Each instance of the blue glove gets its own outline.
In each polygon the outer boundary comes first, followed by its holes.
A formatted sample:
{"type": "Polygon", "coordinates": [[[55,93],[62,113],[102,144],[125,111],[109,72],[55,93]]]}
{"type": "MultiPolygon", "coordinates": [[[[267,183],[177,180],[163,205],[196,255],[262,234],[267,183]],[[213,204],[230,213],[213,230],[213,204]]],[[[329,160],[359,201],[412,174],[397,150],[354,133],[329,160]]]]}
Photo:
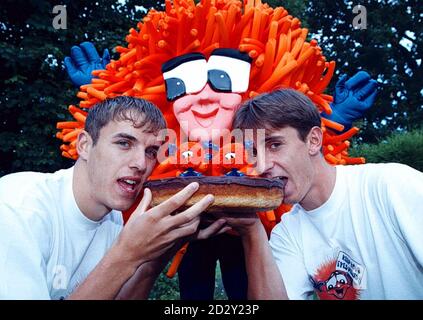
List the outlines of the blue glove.
{"type": "Polygon", "coordinates": [[[363,117],[364,113],[373,105],[376,97],[378,84],[376,80],[371,79],[369,74],[364,71],[359,71],[347,81],[347,75],[343,75],[338,81],[335,88],[334,100],[331,104],[332,114],[327,116],[324,112],[320,115],[325,118],[339,123],[344,125],[344,132],[352,127],[353,122],[363,117]]]}
{"type": "Polygon", "coordinates": [[[65,57],[64,62],[65,67],[68,74],[74,86],[79,87],[83,85],[91,83],[92,77],[91,72],[95,70],[103,70],[110,61],[110,57],[108,49],[103,50],[103,56],[101,59],[94,46],[91,42],[82,42],[78,48],[78,46],[73,46],[71,49],[71,53],[70,57],[65,57]]]}

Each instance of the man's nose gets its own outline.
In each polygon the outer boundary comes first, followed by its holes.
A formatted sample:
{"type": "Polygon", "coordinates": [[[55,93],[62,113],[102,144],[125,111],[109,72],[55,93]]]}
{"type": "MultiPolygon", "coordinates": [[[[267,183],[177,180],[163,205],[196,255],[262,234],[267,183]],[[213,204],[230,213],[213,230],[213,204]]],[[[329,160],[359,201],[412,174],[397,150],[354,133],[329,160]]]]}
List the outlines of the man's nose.
{"type": "Polygon", "coordinates": [[[130,163],[130,167],[133,169],[135,169],[141,173],[141,174],[145,173],[146,169],[146,160],[145,151],[140,151],[142,152],[137,152],[132,158],[130,163]]]}

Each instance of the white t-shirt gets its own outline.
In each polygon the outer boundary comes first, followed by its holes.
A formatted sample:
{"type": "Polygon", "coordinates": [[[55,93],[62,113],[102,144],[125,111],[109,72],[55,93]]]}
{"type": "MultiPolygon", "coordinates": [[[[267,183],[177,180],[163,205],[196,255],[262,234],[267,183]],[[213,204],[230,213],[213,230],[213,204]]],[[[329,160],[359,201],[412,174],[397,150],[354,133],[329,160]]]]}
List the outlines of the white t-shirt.
{"type": "Polygon", "coordinates": [[[271,235],[270,244],[290,299],[308,299],[312,298],[331,299],[423,299],[423,173],[404,165],[391,163],[392,164],[371,164],[351,166],[337,166],[335,187],[329,199],[320,207],[307,212],[297,203],[290,212],[282,216],[282,220],[274,229],[271,235]]]}
{"type": "Polygon", "coordinates": [[[121,212],[113,211],[105,216],[100,222],[93,221],[84,216],[77,206],[72,189],[73,167],[50,174],[30,172],[15,173],[0,178],[0,299],[62,299],[67,297],[88,275],[102,258],[111,246],[122,228],[123,223],[121,212]]]}

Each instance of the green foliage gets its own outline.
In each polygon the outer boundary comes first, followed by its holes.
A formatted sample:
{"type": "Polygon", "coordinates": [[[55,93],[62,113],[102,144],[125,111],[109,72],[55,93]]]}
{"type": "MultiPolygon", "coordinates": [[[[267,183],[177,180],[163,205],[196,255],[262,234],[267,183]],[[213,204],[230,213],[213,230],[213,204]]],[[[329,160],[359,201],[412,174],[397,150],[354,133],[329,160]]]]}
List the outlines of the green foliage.
{"type": "MultiPolygon", "coordinates": [[[[176,300],[180,299],[179,290],[179,284],[177,275],[170,279],[165,275],[165,272],[162,272],[158,278],[150,294],[149,299],[154,300],[176,300]]],[[[216,268],[216,278],[215,291],[214,300],[227,300],[227,296],[224,289],[221,274],[219,263],[216,268]]]]}
{"type": "Polygon", "coordinates": [[[149,299],[154,300],[176,300],[180,299],[179,290],[179,284],[177,275],[172,278],[168,278],[163,271],[158,278],[150,294],[149,299]]]}
{"type": "Polygon", "coordinates": [[[340,74],[347,74],[351,76],[361,69],[368,71],[380,84],[379,93],[375,104],[366,114],[361,126],[363,130],[359,137],[365,142],[375,142],[380,138],[385,137],[395,130],[410,130],[418,128],[423,124],[423,67],[422,63],[423,51],[423,10],[420,1],[416,0],[395,1],[385,0],[376,1],[370,0],[365,0],[357,2],[340,0],[286,0],[268,0],[274,6],[284,6],[290,14],[299,18],[303,27],[309,28],[309,38],[316,38],[328,60],[333,60],[337,62],[336,72],[327,91],[333,93],[334,86],[340,74]],[[352,23],[357,14],[353,12],[353,7],[359,4],[365,6],[367,13],[367,29],[357,30],[353,28],[352,23]]]}
{"type": "Polygon", "coordinates": [[[421,129],[409,132],[391,134],[387,139],[383,140],[376,144],[366,144],[354,145],[350,153],[351,156],[361,156],[365,157],[367,163],[376,163],[383,162],[381,163],[396,162],[406,164],[418,170],[423,172],[423,130],[421,129]]]}
{"type": "Polygon", "coordinates": [[[280,6],[285,8],[289,13],[291,15],[300,19],[303,27],[306,27],[307,25],[306,19],[305,15],[307,7],[307,1],[301,0],[270,0],[266,1],[262,1],[268,3],[270,6],[274,8],[280,6]]]}
{"type": "Polygon", "coordinates": [[[217,300],[227,300],[228,298],[225,291],[223,284],[220,266],[220,265],[219,261],[216,268],[216,275],[215,290],[214,299],[217,300]]]}
{"type": "MultiPolygon", "coordinates": [[[[337,74],[346,73],[351,76],[360,69],[368,71],[380,84],[379,94],[375,104],[367,113],[363,122],[361,138],[366,142],[373,142],[388,135],[396,130],[410,130],[421,127],[423,120],[423,68],[420,60],[423,55],[423,15],[421,3],[417,0],[397,1],[382,0],[378,1],[369,0],[357,2],[324,0],[326,1],[298,1],[307,3],[307,10],[303,16],[310,31],[319,43],[328,58],[337,62],[337,74]],[[367,13],[367,29],[361,30],[355,30],[352,25],[353,19],[357,14],[353,12],[353,7],[358,4],[365,6],[367,13]],[[410,45],[408,49],[404,45],[407,40],[410,45]]],[[[338,77],[335,75],[328,92],[333,92],[333,88],[338,77]]]]}

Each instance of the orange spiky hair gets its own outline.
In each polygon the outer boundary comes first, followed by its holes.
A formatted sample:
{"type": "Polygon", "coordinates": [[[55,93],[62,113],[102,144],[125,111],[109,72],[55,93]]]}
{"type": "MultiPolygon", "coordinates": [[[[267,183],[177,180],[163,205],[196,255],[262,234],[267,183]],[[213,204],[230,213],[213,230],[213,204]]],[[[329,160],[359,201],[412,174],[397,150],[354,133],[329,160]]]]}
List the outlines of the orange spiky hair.
{"type": "MultiPolygon", "coordinates": [[[[215,48],[234,48],[247,53],[253,58],[248,91],[243,94],[243,100],[280,87],[291,87],[307,95],[321,112],[331,113],[330,103],[333,97],[323,93],[332,78],[335,66],[335,61],[327,62],[315,40],[306,41],[308,30],[302,27],[299,19],[293,17],[282,7],[272,8],[258,0],[202,0],[197,4],[192,0],[165,0],[165,11],[150,10],[141,22],[137,24],[138,30],[131,28],[126,38],[127,47],[115,47],[120,54],[119,60],[110,62],[104,70],[97,70],[92,73],[99,78],[94,78],[91,84],[82,86],[77,96],[82,100],[79,104],[80,108],[71,105],[69,109],[76,121],[58,123],[57,128],[63,130],[56,135],[65,142],[61,147],[62,155],[77,160],[76,141],[77,135],[84,126],[86,111],[99,101],[121,95],[135,96],[146,99],[156,104],[164,114],[169,128],[179,131],[179,125],[173,113],[171,103],[166,100],[164,80],[160,69],[163,63],[177,56],[191,52],[202,52],[207,58],[215,48]]],[[[322,118],[322,125],[324,133],[324,152],[326,160],[333,164],[341,164],[364,163],[364,158],[349,158],[347,151],[349,144],[347,140],[359,131],[356,127],[341,135],[337,135],[330,129],[343,130],[341,125],[322,118]]]]}

